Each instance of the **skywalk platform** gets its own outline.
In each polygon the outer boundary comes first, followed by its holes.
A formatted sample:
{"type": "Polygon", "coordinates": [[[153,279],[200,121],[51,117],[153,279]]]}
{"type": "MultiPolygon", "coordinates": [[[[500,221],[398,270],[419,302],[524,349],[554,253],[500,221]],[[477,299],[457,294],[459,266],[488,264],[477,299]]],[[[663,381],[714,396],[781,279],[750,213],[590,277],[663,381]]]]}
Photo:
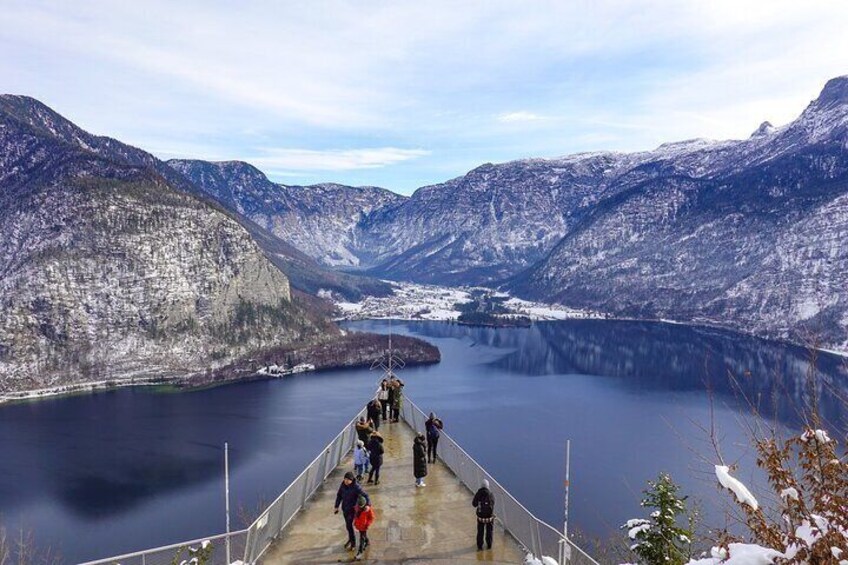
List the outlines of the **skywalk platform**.
{"type": "MultiPolygon", "coordinates": [[[[366,549],[362,563],[375,564],[414,564],[423,563],[442,564],[483,562],[497,564],[522,564],[525,553],[515,539],[505,531],[500,523],[495,523],[493,549],[476,551],[476,515],[471,503],[473,495],[441,461],[429,465],[425,488],[415,488],[412,455],[414,432],[403,420],[398,423],[383,423],[379,429],[384,438],[384,462],[379,485],[362,484],[371,499],[376,515],[376,521],[369,530],[370,547],[366,549]]],[[[347,536],[342,515],[333,513],[336,494],[345,472],[353,469],[352,456],[347,455],[260,559],[264,564],[326,564],[353,561],[354,552],[344,550],[347,536]]],[[[496,500],[496,514],[500,501],[496,500]]]]}

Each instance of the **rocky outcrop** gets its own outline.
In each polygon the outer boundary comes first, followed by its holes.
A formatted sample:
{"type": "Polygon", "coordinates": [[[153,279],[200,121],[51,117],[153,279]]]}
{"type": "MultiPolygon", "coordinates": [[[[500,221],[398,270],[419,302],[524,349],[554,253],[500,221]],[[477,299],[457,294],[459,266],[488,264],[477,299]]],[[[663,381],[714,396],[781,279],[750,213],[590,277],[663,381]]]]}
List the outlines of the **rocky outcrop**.
{"type": "Polygon", "coordinates": [[[0,392],[45,388],[84,382],[186,374],[210,365],[220,365],[263,346],[300,341],[331,330],[292,301],[288,279],[264,255],[247,232],[232,216],[181,190],[190,183],[153,157],[114,140],[89,135],[32,99],[2,95],[0,105],[0,392]]]}

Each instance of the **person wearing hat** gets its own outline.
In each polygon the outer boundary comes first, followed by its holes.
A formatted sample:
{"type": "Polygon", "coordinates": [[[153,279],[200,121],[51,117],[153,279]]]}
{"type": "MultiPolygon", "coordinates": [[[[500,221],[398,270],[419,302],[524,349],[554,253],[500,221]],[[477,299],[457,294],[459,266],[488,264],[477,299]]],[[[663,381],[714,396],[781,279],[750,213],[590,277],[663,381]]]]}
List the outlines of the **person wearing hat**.
{"type": "Polygon", "coordinates": [[[427,462],[425,442],[425,437],[423,433],[418,433],[414,441],[413,448],[413,468],[416,481],[416,487],[425,487],[424,478],[427,474],[427,462]]]}
{"type": "Polygon", "coordinates": [[[355,509],[360,497],[364,497],[367,505],[370,505],[370,500],[367,494],[357,482],[353,472],[348,471],[345,474],[342,482],[338,490],[334,508],[334,513],[338,514],[340,506],[343,514],[348,535],[348,541],[345,545],[345,549],[352,550],[356,547],[356,540],[354,532],[353,523],[355,516],[355,509]]]}
{"type": "Polygon", "coordinates": [[[370,421],[366,420],[366,416],[362,416],[356,424],[355,429],[359,440],[360,440],[365,444],[368,440],[370,435],[374,430],[372,426],[370,421]]]}
{"type": "Polygon", "coordinates": [[[475,494],[472,504],[476,509],[477,523],[477,547],[478,551],[483,551],[484,529],[486,544],[488,549],[492,549],[493,538],[494,506],[495,504],[494,497],[489,488],[489,481],[484,479],[481,486],[475,494]]]}
{"type": "Polygon", "coordinates": [[[354,527],[360,534],[360,539],[358,551],[355,557],[355,561],[362,559],[364,551],[370,544],[367,534],[367,530],[374,521],[375,517],[373,509],[364,496],[359,496],[355,511],[354,527]]]}
{"type": "Polygon", "coordinates": [[[357,482],[361,482],[362,478],[362,475],[368,472],[367,468],[370,462],[368,450],[366,450],[364,442],[358,439],[354,450],[354,470],[357,482]]]}

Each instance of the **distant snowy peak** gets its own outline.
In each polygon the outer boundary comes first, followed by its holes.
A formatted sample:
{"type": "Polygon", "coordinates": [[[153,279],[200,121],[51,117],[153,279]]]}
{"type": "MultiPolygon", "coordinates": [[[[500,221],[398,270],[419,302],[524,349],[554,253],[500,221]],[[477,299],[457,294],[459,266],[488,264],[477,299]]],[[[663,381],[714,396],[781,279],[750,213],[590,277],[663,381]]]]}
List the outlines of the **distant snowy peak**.
{"type": "Polygon", "coordinates": [[[776,128],[768,121],[764,121],[752,134],[750,137],[753,138],[764,137],[769,135],[775,132],[776,128]]]}
{"type": "Polygon", "coordinates": [[[832,78],[826,83],[818,98],[809,105],[808,110],[813,109],[816,111],[824,111],[839,107],[848,105],[848,75],[832,78]]]}

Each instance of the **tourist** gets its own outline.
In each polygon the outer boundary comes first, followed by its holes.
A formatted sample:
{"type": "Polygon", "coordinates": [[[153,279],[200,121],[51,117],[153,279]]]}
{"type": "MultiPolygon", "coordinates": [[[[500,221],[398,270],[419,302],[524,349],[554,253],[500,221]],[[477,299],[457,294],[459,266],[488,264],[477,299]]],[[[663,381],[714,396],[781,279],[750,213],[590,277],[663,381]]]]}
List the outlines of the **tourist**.
{"type": "Polygon", "coordinates": [[[374,430],[370,422],[366,420],[366,416],[362,416],[356,424],[355,428],[359,440],[363,441],[363,444],[367,442],[369,438],[372,431],[374,430]]]}
{"type": "Polygon", "coordinates": [[[377,392],[377,398],[380,402],[381,406],[381,415],[382,421],[387,421],[387,414],[389,407],[389,396],[388,383],[386,379],[383,379],[377,392]]]}
{"type": "Polygon", "coordinates": [[[361,482],[363,474],[367,472],[367,468],[369,460],[369,455],[362,440],[357,440],[355,449],[354,450],[354,471],[356,475],[356,481],[361,482]]]}
{"type": "Polygon", "coordinates": [[[384,449],[383,444],[383,437],[376,431],[371,434],[367,448],[369,454],[371,466],[367,482],[370,484],[372,480],[375,485],[379,485],[380,475],[380,469],[382,465],[384,449]]]}
{"type": "Polygon", "coordinates": [[[477,525],[477,545],[478,551],[483,550],[484,530],[486,543],[488,549],[492,549],[493,537],[494,507],[495,504],[494,497],[489,488],[489,481],[484,479],[480,488],[476,493],[471,504],[476,507],[477,525]]]}
{"type": "Polygon", "coordinates": [[[387,388],[387,399],[389,411],[389,419],[386,421],[392,422],[394,421],[393,414],[394,414],[395,396],[397,392],[396,383],[396,379],[393,374],[390,379],[386,384],[387,388]]]}
{"type": "Polygon", "coordinates": [[[371,544],[367,536],[367,530],[374,521],[375,517],[373,509],[364,496],[360,496],[355,509],[355,515],[354,524],[355,528],[360,534],[360,539],[358,551],[354,559],[361,560],[365,549],[371,544]]]}
{"type": "Polygon", "coordinates": [[[395,391],[393,400],[392,409],[392,422],[399,422],[399,417],[402,406],[403,398],[403,392],[404,383],[399,379],[395,379],[394,390],[395,391]]]}
{"type": "Polygon", "coordinates": [[[413,449],[413,468],[416,481],[416,487],[425,487],[424,478],[427,474],[427,465],[425,441],[425,437],[423,433],[419,433],[414,440],[413,449]]]}
{"type": "Polygon", "coordinates": [[[435,463],[437,454],[437,446],[441,431],[443,428],[443,423],[441,419],[437,418],[433,412],[430,412],[428,420],[425,423],[427,443],[427,452],[428,462],[435,463]]]}
{"type": "Polygon", "coordinates": [[[353,472],[348,471],[345,474],[342,482],[338,490],[334,508],[334,513],[338,514],[340,505],[342,510],[348,535],[348,541],[345,545],[345,549],[352,550],[356,547],[356,542],[353,525],[354,517],[354,511],[360,496],[365,498],[367,504],[371,504],[367,494],[357,482],[353,472]]]}
{"type": "Polygon", "coordinates": [[[373,425],[375,431],[379,429],[381,418],[381,412],[382,408],[381,403],[376,397],[370,401],[366,407],[368,418],[372,421],[373,425]]]}

